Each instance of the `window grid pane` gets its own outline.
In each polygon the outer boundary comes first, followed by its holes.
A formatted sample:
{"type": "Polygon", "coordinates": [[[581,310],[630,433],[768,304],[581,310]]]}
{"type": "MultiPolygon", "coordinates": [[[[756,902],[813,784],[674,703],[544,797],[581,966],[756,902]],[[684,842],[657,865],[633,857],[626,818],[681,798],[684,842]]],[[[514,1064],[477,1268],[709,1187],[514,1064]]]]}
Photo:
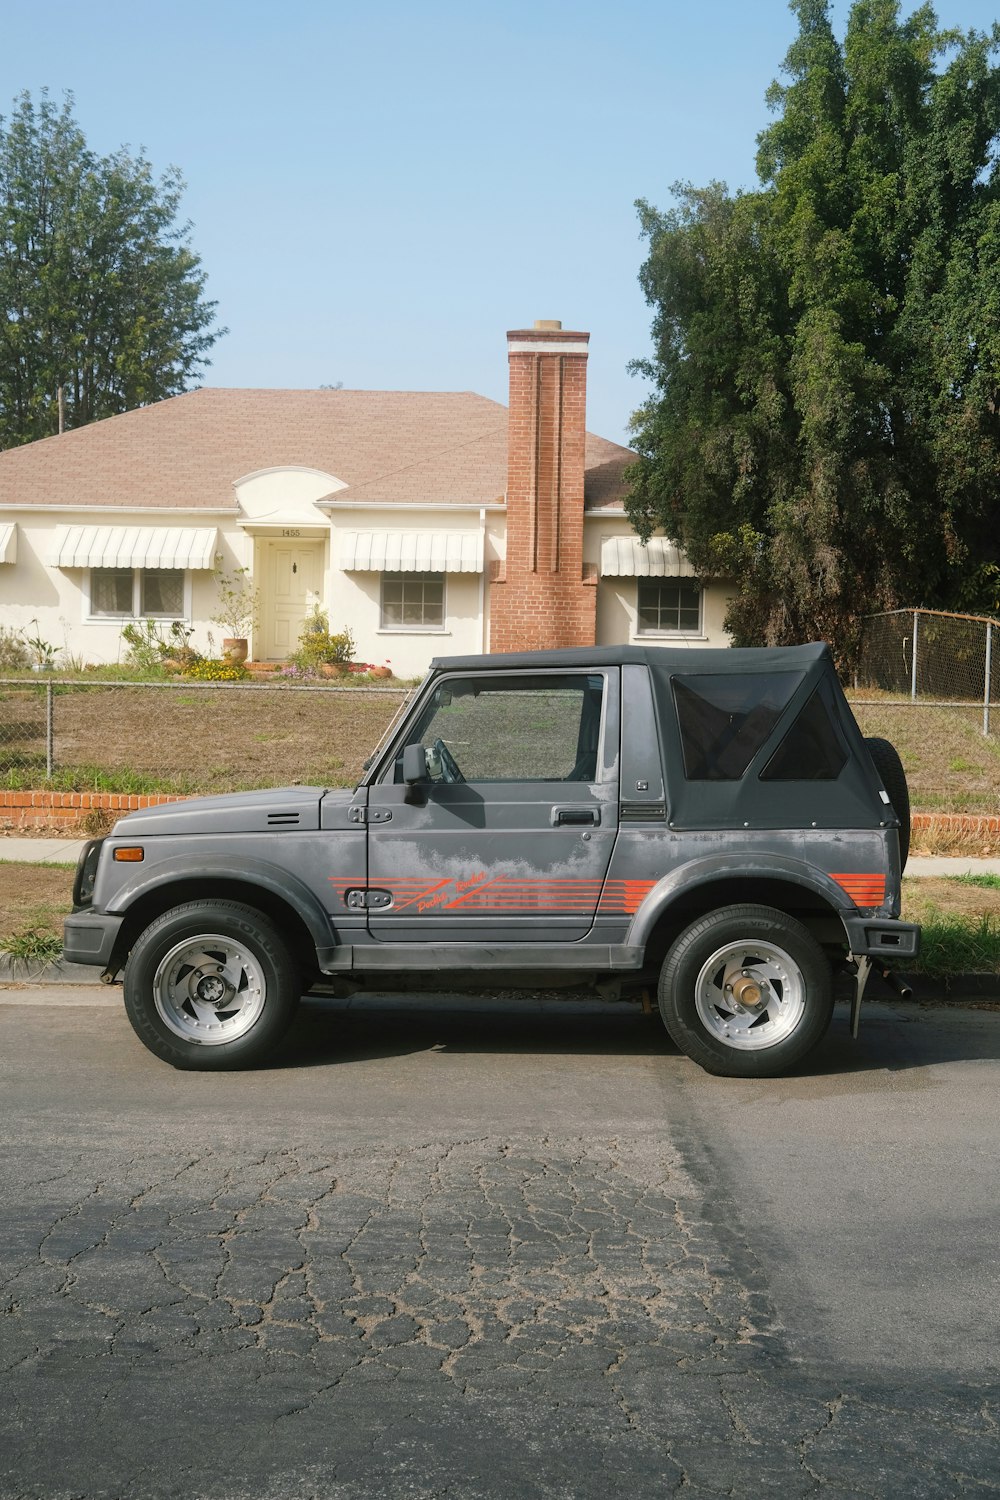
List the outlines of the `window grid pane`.
{"type": "Polygon", "coordinates": [[[174,618],[183,616],[183,573],[176,569],[140,569],[140,613],[144,616],[164,616],[174,618]]]}
{"type": "Polygon", "coordinates": [[[444,578],[442,574],[408,574],[382,578],[382,628],[426,629],[442,627],[444,622],[443,604],[444,578]]]}
{"type": "Polygon", "coordinates": [[[91,570],[91,611],[92,615],[133,616],[133,573],[131,569],[96,568],[91,570]]]}
{"type": "Polygon", "coordinates": [[[144,618],[151,617],[174,619],[184,618],[184,570],[173,569],[92,568],[90,572],[90,613],[92,617],[144,618]]]}
{"type": "Polygon", "coordinates": [[[698,584],[689,580],[639,579],[637,594],[638,633],[697,633],[701,625],[701,590],[698,584]]]}

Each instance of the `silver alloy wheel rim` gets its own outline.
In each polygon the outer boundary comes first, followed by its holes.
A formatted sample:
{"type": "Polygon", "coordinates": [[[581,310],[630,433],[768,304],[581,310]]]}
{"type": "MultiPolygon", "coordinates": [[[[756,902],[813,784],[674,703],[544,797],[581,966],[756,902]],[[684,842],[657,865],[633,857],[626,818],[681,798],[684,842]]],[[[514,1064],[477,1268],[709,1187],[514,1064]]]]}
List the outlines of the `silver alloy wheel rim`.
{"type": "Polygon", "coordinates": [[[260,1018],[266,999],[266,981],[259,961],[245,945],[220,934],[199,934],[174,945],[159,963],[153,981],[153,997],[157,1012],[169,1030],[185,1041],[206,1045],[226,1044],[244,1036],[260,1018]]]}
{"type": "Polygon", "coordinates": [[[730,943],[716,950],[702,966],[695,983],[695,1000],[698,1017],[712,1038],[735,1050],[756,1051],[776,1045],[791,1035],[799,1024],[805,1011],[806,985],[800,968],[785,950],[770,942],[748,939],[738,943],[730,943]],[[757,1006],[743,1006],[725,985],[734,976],[743,976],[760,987],[761,999],[757,1006]]]}

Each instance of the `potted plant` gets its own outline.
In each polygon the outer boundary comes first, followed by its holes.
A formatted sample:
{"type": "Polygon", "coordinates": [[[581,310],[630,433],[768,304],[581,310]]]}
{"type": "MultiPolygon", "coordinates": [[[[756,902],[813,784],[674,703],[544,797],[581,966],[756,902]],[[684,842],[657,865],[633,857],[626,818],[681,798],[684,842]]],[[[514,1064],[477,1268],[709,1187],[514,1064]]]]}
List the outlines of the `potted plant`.
{"type": "Polygon", "coordinates": [[[224,656],[236,664],[242,664],[248,656],[249,636],[257,627],[260,609],[260,599],[248,568],[240,567],[229,573],[219,573],[217,577],[218,602],[214,621],[227,633],[221,642],[224,656]]]}
{"type": "Polygon", "coordinates": [[[34,636],[25,635],[25,642],[33,657],[32,670],[37,671],[52,671],[55,664],[56,647],[41,638],[38,621],[36,617],[31,622],[35,629],[34,636]]]}

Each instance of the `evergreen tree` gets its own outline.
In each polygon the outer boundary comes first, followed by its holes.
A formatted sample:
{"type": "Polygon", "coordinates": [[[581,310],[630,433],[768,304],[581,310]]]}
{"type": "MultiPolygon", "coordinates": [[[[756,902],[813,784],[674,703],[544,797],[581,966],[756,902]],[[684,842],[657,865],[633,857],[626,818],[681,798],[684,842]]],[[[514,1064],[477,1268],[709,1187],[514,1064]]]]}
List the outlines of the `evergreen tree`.
{"type": "Polygon", "coordinates": [[[27,93],[21,95],[10,118],[0,120],[0,447],[10,447],[58,431],[57,392],[63,388],[65,426],[73,427],[181,392],[200,375],[208,351],[224,330],[213,330],[215,304],[204,299],[205,276],[188,244],[189,226],[177,221],[183,183],[175,168],[156,181],[146,158],[122,149],[105,158],[92,153],[74,117],[69,96],[59,108],[43,93],[37,106],[27,93]]]}
{"type": "Polygon", "coordinates": [[[895,0],[855,0],[842,44],[832,31],[826,0],[792,0],[799,33],[767,98],[777,117],[758,139],[758,189],[732,196],[721,183],[702,190],[679,185],[669,213],[638,205],[650,251],[639,278],[654,310],[654,358],[638,364],[656,386],[632,425],[639,454],[628,511],[641,535],[661,526],[681,540],[704,577],[729,576],[737,587],[728,622],[738,643],[760,644],[826,637],[849,655],[859,615],[898,604],[993,609],[1000,603],[1000,531],[994,519],[1000,468],[1000,72],[993,61],[1000,34],[942,32],[928,4],[902,20],[895,0]]]}

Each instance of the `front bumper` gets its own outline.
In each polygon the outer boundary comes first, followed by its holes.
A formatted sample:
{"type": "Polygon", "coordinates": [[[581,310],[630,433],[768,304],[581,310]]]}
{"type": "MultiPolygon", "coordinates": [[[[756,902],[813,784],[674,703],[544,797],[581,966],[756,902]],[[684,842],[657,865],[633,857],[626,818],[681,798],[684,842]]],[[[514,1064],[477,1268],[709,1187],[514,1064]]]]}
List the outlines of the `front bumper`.
{"type": "Polygon", "coordinates": [[[856,957],[866,956],[886,964],[913,959],[919,953],[921,930],[919,926],[894,919],[845,916],[844,921],[852,954],[856,957]]]}
{"type": "Polygon", "coordinates": [[[81,964],[107,967],[123,921],[123,917],[84,910],[72,914],[64,919],[64,946],[63,957],[68,961],[81,964]]]}

